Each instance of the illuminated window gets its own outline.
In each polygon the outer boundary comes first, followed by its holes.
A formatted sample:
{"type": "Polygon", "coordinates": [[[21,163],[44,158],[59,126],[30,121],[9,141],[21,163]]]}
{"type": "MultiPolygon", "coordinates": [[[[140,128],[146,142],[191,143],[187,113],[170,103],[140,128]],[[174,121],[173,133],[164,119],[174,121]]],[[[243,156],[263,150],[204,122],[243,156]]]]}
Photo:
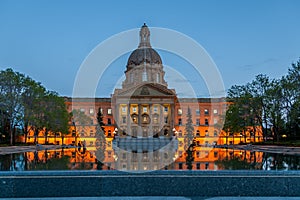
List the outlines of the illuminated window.
{"type": "Polygon", "coordinates": [[[182,109],[178,109],[178,115],[182,115],[182,109]]]}
{"type": "Polygon", "coordinates": [[[217,114],[218,112],[217,108],[216,110],[215,108],[213,111],[214,114],[217,114]]]}
{"type": "Polygon", "coordinates": [[[133,112],[137,112],[137,107],[133,107],[132,110],[133,112]]]}
{"type": "Polygon", "coordinates": [[[205,115],[209,115],[209,110],[207,109],[205,109],[204,112],[205,115]]]}
{"type": "Polygon", "coordinates": [[[143,111],[144,113],[147,112],[147,107],[143,107],[143,111]]]}
{"type": "Polygon", "coordinates": [[[110,107],[107,111],[107,114],[110,115],[112,114],[112,109],[110,107]]]}
{"type": "Polygon", "coordinates": [[[89,114],[93,115],[94,113],[94,109],[92,108],[89,109],[89,114]]]}
{"type": "Polygon", "coordinates": [[[122,113],[126,113],[126,107],[124,106],[122,106],[122,113]]]}

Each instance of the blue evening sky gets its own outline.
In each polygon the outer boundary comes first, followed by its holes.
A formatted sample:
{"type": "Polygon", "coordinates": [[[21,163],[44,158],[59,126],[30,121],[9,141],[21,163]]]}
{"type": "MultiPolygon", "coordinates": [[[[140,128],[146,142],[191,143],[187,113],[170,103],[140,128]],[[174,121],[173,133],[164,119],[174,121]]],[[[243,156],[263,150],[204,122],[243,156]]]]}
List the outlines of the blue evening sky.
{"type": "MultiPolygon", "coordinates": [[[[95,1],[57,0],[49,1],[41,0],[31,1],[0,0],[0,70],[10,67],[17,71],[24,73],[43,84],[47,89],[57,91],[60,95],[71,96],[76,74],[81,64],[86,57],[97,45],[111,36],[120,32],[139,27],[145,22],[151,27],[161,27],[176,30],[192,38],[204,47],[217,65],[222,76],[226,90],[235,84],[244,84],[254,79],[255,75],[261,73],[266,74],[273,78],[279,78],[286,73],[292,62],[296,62],[300,55],[300,11],[300,1],[294,0],[242,0],[172,1],[153,0],[149,1],[95,1]]],[[[109,97],[113,90],[114,82],[122,76],[125,70],[128,54],[121,57],[113,63],[118,70],[107,70],[107,76],[113,77],[111,82],[100,82],[97,96],[109,97]]],[[[164,65],[175,66],[177,71],[184,70],[188,63],[175,57],[170,56],[166,53],[160,51],[164,65]]],[[[198,89],[197,96],[205,96],[205,90],[198,89]]],[[[172,87],[176,86],[168,84],[172,87]]]]}

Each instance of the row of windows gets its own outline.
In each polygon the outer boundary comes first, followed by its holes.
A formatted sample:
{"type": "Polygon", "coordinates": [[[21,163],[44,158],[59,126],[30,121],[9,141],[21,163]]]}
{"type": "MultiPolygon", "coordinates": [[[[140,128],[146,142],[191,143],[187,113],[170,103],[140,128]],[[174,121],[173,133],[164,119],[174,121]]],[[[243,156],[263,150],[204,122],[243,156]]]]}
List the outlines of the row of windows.
{"type": "MultiPolygon", "coordinates": [[[[95,112],[93,108],[89,108],[89,114],[94,116],[95,112]]],[[[126,106],[122,106],[122,113],[126,113],[127,108],[126,106]]],[[[110,115],[112,114],[112,109],[110,108],[107,109],[107,114],[110,115]]],[[[180,107],[178,110],[178,115],[182,115],[183,113],[182,109],[180,107]]],[[[204,109],[204,115],[209,115],[209,109],[204,109]]],[[[158,112],[158,106],[154,106],[153,108],[153,112],[158,112]]],[[[148,112],[148,107],[143,106],[143,112],[148,112]]],[[[138,112],[137,109],[138,111],[137,107],[132,107],[132,112],[138,112]]],[[[196,115],[200,115],[200,109],[196,109],[195,112],[196,115]]],[[[218,110],[217,109],[213,109],[213,114],[218,114],[218,110]]],[[[165,106],[164,108],[164,112],[168,112],[169,108],[165,106]]],[[[85,108],[80,108],[81,113],[86,111],[85,108]]],[[[103,110],[101,107],[101,111],[103,114],[103,110]]]]}
{"type": "MultiPolygon", "coordinates": [[[[216,131],[215,129],[213,133],[214,137],[217,137],[218,135],[217,129],[216,131]]],[[[196,130],[195,136],[200,136],[200,130],[196,130]]],[[[184,136],[183,135],[181,130],[179,130],[178,135],[180,137],[184,136]]],[[[209,134],[208,130],[205,130],[205,136],[209,136],[209,134]]]]}
{"type": "MultiPolygon", "coordinates": [[[[183,113],[182,109],[180,107],[177,112],[178,112],[178,115],[182,115],[183,113]]],[[[204,115],[209,115],[209,109],[204,109],[204,115]]],[[[200,109],[196,109],[195,112],[195,113],[197,116],[200,115],[200,109]]],[[[213,114],[218,114],[218,110],[217,109],[213,109],[213,114]]]]}
{"type": "MultiPolygon", "coordinates": [[[[178,120],[178,124],[179,126],[183,125],[182,120],[180,117],[178,120]]],[[[200,126],[201,124],[200,123],[200,119],[198,119],[200,118],[196,119],[196,126],[200,126]]],[[[209,120],[206,118],[204,122],[204,125],[208,126],[209,124],[209,120]]],[[[214,119],[214,124],[215,124],[219,121],[217,119],[214,119]]]]}
{"type": "MultiPolygon", "coordinates": [[[[208,162],[204,164],[204,168],[207,169],[209,169],[209,163],[208,162]]],[[[186,164],[184,163],[179,163],[178,166],[179,169],[183,169],[183,164],[186,164]]],[[[201,164],[200,163],[196,163],[196,169],[200,169],[201,164]]]]}
{"type": "MultiPolygon", "coordinates": [[[[121,109],[122,113],[127,113],[127,108],[126,106],[122,106],[121,109]]],[[[149,109],[147,106],[143,106],[142,111],[144,112],[142,113],[147,113],[149,109]]],[[[132,112],[134,113],[138,113],[138,109],[135,105],[133,108],[132,106],[132,112]]],[[[158,113],[158,106],[153,106],[153,111],[154,113],[158,113]]],[[[168,112],[169,108],[165,106],[164,108],[164,112],[168,112]]]]}
{"type": "MultiPolygon", "coordinates": [[[[89,108],[89,110],[88,110],[90,115],[94,115],[95,113],[94,108],[89,108]]],[[[112,114],[112,109],[110,108],[107,109],[107,114],[110,115],[112,114]]],[[[80,108],[80,111],[84,113],[85,113],[86,109],[85,111],[85,108],[80,108]]],[[[100,112],[103,113],[103,109],[101,108],[100,107],[100,112]]]]}

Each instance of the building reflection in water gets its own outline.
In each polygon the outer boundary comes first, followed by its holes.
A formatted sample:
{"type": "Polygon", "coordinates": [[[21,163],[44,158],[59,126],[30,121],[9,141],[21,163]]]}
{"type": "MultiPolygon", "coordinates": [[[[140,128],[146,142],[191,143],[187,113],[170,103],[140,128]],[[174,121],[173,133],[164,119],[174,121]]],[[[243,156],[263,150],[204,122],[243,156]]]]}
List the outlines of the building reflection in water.
{"type": "MultiPolygon", "coordinates": [[[[100,163],[97,159],[96,154],[96,148],[89,146],[86,150],[75,148],[70,148],[55,150],[46,150],[4,155],[0,155],[0,171],[16,171],[51,170],[113,170],[146,171],[159,169],[164,170],[187,170],[186,153],[182,153],[178,150],[173,152],[169,150],[165,152],[161,151],[156,151],[148,152],[142,151],[142,153],[135,152],[133,153],[120,149],[116,152],[112,146],[110,151],[105,151],[105,157],[104,162],[100,163]]],[[[198,146],[194,148],[193,155],[192,170],[247,170],[251,169],[258,170],[300,170],[300,156],[276,154],[243,150],[235,150],[229,149],[202,147],[198,146]]]]}

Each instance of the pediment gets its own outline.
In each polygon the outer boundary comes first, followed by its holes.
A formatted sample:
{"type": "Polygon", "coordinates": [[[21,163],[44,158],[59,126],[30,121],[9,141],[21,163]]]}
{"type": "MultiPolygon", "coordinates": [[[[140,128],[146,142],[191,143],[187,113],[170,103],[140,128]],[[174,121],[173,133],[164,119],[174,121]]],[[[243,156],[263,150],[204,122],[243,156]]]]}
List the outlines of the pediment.
{"type": "Polygon", "coordinates": [[[151,83],[147,83],[149,84],[143,84],[132,87],[127,89],[120,89],[116,95],[121,96],[136,96],[134,97],[143,96],[152,96],[150,97],[157,96],[172,96],[176,95],[175,91],[167,88],[166,86],[159,84],[151,83]]]}

